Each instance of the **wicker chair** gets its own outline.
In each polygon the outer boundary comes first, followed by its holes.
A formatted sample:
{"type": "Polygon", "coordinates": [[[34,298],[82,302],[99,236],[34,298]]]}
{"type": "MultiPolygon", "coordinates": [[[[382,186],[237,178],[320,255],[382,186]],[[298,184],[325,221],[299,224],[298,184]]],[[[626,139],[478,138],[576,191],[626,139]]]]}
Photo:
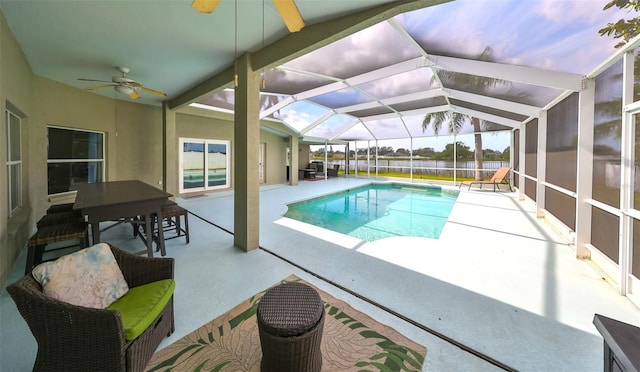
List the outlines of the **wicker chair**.
{"type": "Polygon", "coordinates": [[[340,165],[338,164],[334,164],[332,168],[328,168],[327,171],[327,176],[330,177],[338,177],[338,173],[340,165]]]}
{"type": "MultiPolygon", "coordinates": [[[[162,340],[174,331],[173,297],[153,323],[139,336],[130,342],[125,339],[120,313],[112,310],[87,308],[62,302],[47,296],[42,292],[42,288],[29,273],[7,289],[27,323],[38,344],[38,351],[33,371],[142,371],[162,340]]],[[[174,258],[148,258],[131,254],[111,246],[112,251],[129,286],[133,287],[164,279],[172,279],[174,275],[174,258]]]]}

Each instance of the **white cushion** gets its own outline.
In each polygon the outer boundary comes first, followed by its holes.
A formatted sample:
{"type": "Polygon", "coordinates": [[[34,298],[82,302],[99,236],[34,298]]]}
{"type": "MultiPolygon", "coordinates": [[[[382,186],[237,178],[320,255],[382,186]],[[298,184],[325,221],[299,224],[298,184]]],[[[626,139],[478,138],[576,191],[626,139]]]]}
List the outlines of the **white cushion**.
{"type": "Polygon", "coordinates": [[[126,294],[129,288],[108,244],[100,243],[93,246],[68,255],[63,256],[54,261],[42,263],[32,270],[32,275],[43,287],[43,292],[48,296],[71,304],[93,308],[99,308],[103,309],[119,298],[126,294]]]}

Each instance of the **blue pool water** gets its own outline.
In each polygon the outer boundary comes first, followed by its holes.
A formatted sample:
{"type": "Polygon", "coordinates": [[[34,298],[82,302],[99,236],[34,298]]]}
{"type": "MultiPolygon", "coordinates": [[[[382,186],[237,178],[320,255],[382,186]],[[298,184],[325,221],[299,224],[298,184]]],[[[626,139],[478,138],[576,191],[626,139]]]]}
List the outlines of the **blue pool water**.
{"type": "Polygon", "coordinates": [[[289,205],[285,217],[293,219],[368,241],[373,241],[394,236],[409,236],[438,238],[446,222],[458,195],[458,190],[445,190],[437,186],[421,186],[397,184],[374,184],[289,205]]]}

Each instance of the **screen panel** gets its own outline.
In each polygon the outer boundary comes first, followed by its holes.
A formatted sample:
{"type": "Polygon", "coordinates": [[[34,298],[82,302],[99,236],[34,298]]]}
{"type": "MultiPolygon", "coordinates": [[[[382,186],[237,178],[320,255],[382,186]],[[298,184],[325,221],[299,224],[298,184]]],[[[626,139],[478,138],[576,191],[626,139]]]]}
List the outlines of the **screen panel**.
{"type": "Polygon", "coordinates": [[[578,125],[578,111],[579,97],[578,93],[574,93],[555,106],[548,110],[547,118],[546,159],[546,181],[571,191],[576,191],[577,168],[577,147],[578,125]]]}

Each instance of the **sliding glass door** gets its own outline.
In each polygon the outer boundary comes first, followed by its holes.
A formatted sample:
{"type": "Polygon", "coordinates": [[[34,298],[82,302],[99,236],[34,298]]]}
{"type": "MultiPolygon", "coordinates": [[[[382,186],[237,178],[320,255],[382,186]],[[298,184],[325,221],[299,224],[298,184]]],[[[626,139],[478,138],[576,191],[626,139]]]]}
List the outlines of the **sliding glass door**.
{"type": "Polygon", "coordinates": [[[179,159],[180,185],[180,193],[210,190],[230,187],[230,141],[214,140],[180,138],[180,155],[179,159]]]}

